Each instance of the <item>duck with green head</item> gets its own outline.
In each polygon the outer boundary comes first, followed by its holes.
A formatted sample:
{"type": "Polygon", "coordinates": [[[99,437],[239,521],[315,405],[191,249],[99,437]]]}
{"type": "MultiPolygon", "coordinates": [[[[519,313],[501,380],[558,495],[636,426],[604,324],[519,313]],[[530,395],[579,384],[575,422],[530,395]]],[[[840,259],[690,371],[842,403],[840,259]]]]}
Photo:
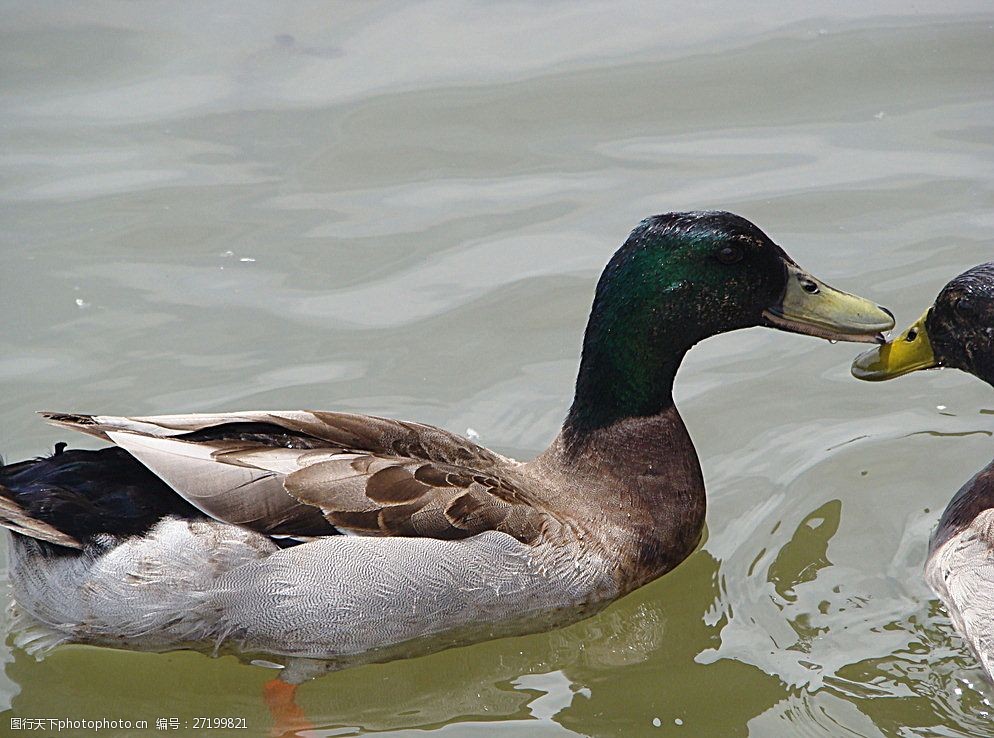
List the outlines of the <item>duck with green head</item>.
{"type": "Polygon", "coordinates": [[[535,460],[520,463],[435,426],[362,415],[311,410],[137,417],[46,414],[50,422],[87,433],[114,444],[98,451],[73,450],[0,468],[0,517],[12,532],[12,579],[19,609],[30,624],[48,629],[44,644],[72,641],[161,650],[200,644],[251,653],[333,660],[337,665],[388,658],[548,625],[550,612],[560,620],[579,617],[669,571],[692,552],[702,536],[706,494],[695,449],[673,402],[672,387],[681,359],[694,344],[711,335],[752,326],[767,326],[829,339],[873,342],[894,325],[891,314],[871,302],[828,287],[800,268],[754,224],[726,212],[659,214],[640,223],[609,262],[598,284],[584,341],[574,401],[559,436],[535,460]]]}
{"type": "MultiPolygon", "coordinates": [[[[931,538],[925,572],[927,581],[946,606],[955,626],[970,646],[990,678],[994,681],[994,466],[993,462],[962,487],[948,504],[931,538]]],[[[948,283],[922,317],[896,338],[859,356],[853,363],[852,372],[857,378],[868,381],[884,381],[917,371],[947,367],[967,372],[994,387],[994,261],[970,269],[948,283]]]]}

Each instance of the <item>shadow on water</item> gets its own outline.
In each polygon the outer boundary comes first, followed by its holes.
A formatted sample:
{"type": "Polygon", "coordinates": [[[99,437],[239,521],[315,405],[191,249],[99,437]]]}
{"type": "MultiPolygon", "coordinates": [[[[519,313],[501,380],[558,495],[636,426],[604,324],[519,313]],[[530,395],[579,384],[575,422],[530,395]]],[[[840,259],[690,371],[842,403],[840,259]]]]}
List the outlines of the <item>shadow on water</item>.
{"type": "MultiPolygon", "coordinates": [[[[889,453],[889,446],[910,438],[895,425],[894,438],[837,444],[802,472],[782,479],[786,491],[804,492],[781,510],[768,538],[780,543],[773,549],[762,548],[750,561],[744,554],[764,537],[738,533],[738,554],[722,564],[722,580],[737,583],[730,597],[723,587],[717,607],[728,616],[735,600],[739,617],[727,616],[715,649],[703,652],[699,659],[713,664],[725,658],[755,664],[763,672],[780,677],[784,694],[777,705],[749,721],[757,735],[778,735],[786,722],[802,735],[817,727],[827,735],[994,736],[991,701],[994,691],[920,575],[936,510],[894,510],[873,498],[895,499],[886,489],[907,487],[906,458],[889,453]],[[828,496],[840,483],[834,478],[839,468],[849,469],[861,482],[845,484],[846,494],[862,489],[865,496],[848,500],[829,499],[813,509],[804,510],[818,496],[828,496]],[[888,526],[904,531],[896,550],[886,542],[888,526]],[[789,528],[783,524],[793,518],[798,521],[789,528]]],[[[927,431],[912,435],[953,439],[985,432],[961,430],[927,431]]],[[[918,474],[917,484],[926,488],[946,472],[933,469],[931,474],[918,474]]],[[[973,422],[969,418],[951,422],[958,428],[973,422]]],[[[760,516],[754,523],[758,532],[768,521],[760,516]]]]}

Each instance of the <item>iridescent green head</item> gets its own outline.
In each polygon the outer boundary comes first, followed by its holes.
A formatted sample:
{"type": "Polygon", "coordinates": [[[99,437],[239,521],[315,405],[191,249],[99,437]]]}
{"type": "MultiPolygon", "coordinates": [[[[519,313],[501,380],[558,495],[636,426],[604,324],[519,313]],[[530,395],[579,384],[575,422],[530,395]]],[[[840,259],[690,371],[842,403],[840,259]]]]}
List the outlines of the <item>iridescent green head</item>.
{"type": "Polygon", "coordinates": [[[580,434],[627,417],[653,415],[672,404],[672,383],[685,352],[701,339],[723,332],[759,325],[836,340],[859,341],[883,340],[880,334],[895,326],[892,314],[872,302],[832,289],[807,273],[753,223],[728,212],[710,211],[656,215],[639,224],[608,264],[600,278],[586,332],[574,403],[566,423],[567,433],[580,434]]]}

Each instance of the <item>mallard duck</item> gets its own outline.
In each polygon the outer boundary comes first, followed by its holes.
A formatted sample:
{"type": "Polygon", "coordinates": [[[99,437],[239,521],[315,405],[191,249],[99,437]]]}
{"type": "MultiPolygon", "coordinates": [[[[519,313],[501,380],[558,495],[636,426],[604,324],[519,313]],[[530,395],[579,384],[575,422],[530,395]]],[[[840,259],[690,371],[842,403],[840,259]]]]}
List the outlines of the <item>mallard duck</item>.
{"type": "MultiPolygon", "coordinates": [[[[949,502],[931,538],[925,568],[925,579],[945,605],[956,628],[962,635],[982,665],[989,678],[994,682],[994,466],[994,461],[962,487],[949,502]]],[[[966,271],[948,283],[922,317],[896,338],[857,357],[851,370],[855,377],[868,381],[888,380],[915,371],[949,366],[970,373],[994,387],[994,261],[966,271]]]]}
{"type": "Polygon", "coordinates": [[[586,330],[574,399],[560,433],[537,459],[520,463],[440,428],[412,422],[339,412],[267,411],[140,417],[45,413],[46,420],[114,444],[99,450],[67,450],[61,443],[52,456],[0,468],[0,522],[12,531],[11,575],[17,607],[48,635],[38,643],[78,642],[155,650],[204,646],[345,664],[389,658],[484,638],[530,630],[582,616],[671,570],[697,547],[705,521],[705,490],[696,451],[672,399],[673,381],[684,354],[700,340],[719,333],[759,325],[828,339],[873,342],[894,325],[893,315],[870,301],[831,288],[807,273],[753,223],[725,211],[659,214],[641,222],[611,259],[600,278],[586,330]]]}

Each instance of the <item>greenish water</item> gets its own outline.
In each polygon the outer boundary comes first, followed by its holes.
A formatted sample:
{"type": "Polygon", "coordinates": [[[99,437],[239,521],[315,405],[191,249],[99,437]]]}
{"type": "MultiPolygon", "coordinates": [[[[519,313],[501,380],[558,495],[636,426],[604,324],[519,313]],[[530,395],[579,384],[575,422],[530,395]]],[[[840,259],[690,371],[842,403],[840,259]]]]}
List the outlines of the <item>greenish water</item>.
{"type": "MultiPolygon", "coordinates": [[[[555,433],[571,398],[581,335],[598,271],[634,224],[645,215],[674,209],[725,208],[750,217],[818,277],[891,306],[902,324],[917,317],[949,277],[991,257],[994,193],[994,15],[988,2],[817,4],[482,3],[451,0],[425,3],[113,2],[0,4],[0,301],[0,448],[11,461],[43,452],[65,436],[32,416],[41,409],[127,414],[298,407],[365,411],[477,431],[485,444],[520,458],[540,451],[555,433]]],[[[677,380],[676,399],[698,447],[709,489],[708,542],[676,571],[573,627],[328,675],[301,687],[297,700],[321,735],[441,733],[462,736],[994,736],[990,688],[920,576],[929,531],[954,490],[992,457],[994,397],[981,384],[957,373],[928,373],[878,387],[854,382],[847,373],[855,348],[760,329],[710,339],[691,353],[677,380]]],[[[0,685],[0,733],[12,718],[139,719],[244,716],[250,729],[206,735],[264,735],[271,725],[260,695],[269,670],[191,653],[145,654],[67,646],[40,662],[7,645],[0,685]]],[[[156,735],[149,731],[103,730],[100,735],[156,735]]]]}

